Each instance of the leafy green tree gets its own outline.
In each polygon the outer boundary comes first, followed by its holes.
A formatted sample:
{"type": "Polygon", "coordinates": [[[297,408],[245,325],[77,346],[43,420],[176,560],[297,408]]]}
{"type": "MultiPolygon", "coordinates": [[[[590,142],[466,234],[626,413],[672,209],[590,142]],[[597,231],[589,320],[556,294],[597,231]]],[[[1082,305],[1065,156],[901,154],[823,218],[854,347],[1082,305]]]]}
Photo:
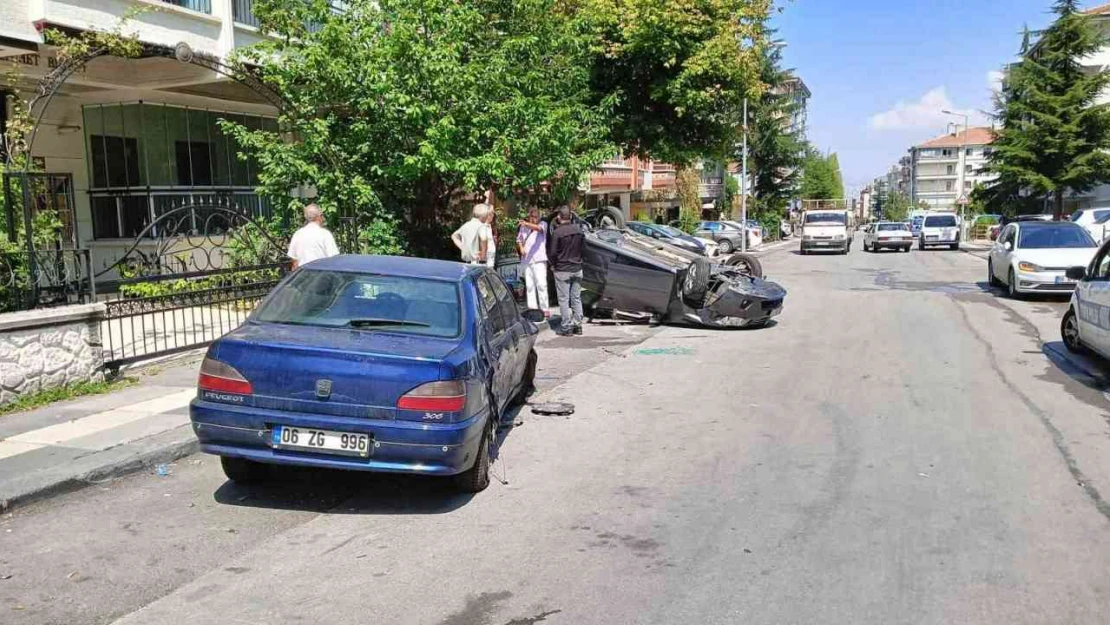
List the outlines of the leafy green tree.
{"type": "Polygon", "coordinates": [[[491,188],[505,196],[542,187],[554,193],[567,193],[615,148],[607,141],[609,117],[605,102],[595,102],[590,83],[591,37],[559,0],[349,0],[341,13],[331,9],[327,0],[254,0],[254,10],[263,30],[275,35],[243,52],[238,61],[243,71],[253,71],[287,103],[279,117],[279,132],[253,129],[228,121],[224,126],[260,164],[261,192],[280,199],[297,187],[315,187],[320,205],[330,214],[356,223],[362,250],[395,252],[416,239],[441,239],[445,226],[459,217],[454,207],[461,199],[491,188]]]}
{"type": "Polygon", "coordinates": [[[1009,68],[1005,87],[996,99],[995,117],[1002,125],[996,136],[985,171],[996,175],[995,181],[982,192],[975,194],[991,210],[1011,214],[1020,211],[1030,198],[1051,196],[1056,220],[1062,218],[1065,193],[1082,193],[1110,179],[1110,108],[1097,100],[1110,84],[1110,72],[1101,67],[1089,68],[1083,62],[1106,45],[1106,39],[1087,15],[1081,12],[1077,0],[1057,0],[1052,7],[1056,18],[1033,45],[1023,42],[1021,60],[1009,68]]]}
{"type": "Polygon", "coordinates": [[[909,199],[903,194],[896,191],[889,191],[883,202],[882,219],[886,221],[903,221],[908,218],[911,206],[909,199]]]}
{"type": "Polygon", "coordinates": [[[792,127],[791,122],[797,107],[786,86],[793,76],[782,68],[782,45],[767,45],[763,50],[760,79],[767,87],[751,109],[749,128],[749,163],[753,172],[751,193],[759,199],[759,206],[768,213],[778,217],[782,216],[790,200],[796,197],[801,179],[802,166],[806,151],[806,145],[800,129],[792,127]]]}
{"type": "Polygon", "coordinates": [[[771,0],[580,0],[579,13],[594,38],[590,80],[598,103],[613,103],[612,139],[626,153],[686,167],[703,158],[730,159],[739,140],[744,98],[757,99],[763,87],[760,81],[761,53],[771,0]]]}
{"type": "Polygon", "coordinates": [[[842,199],[844,195],[843,187],[840,181],[839,165],[835,154],[826,157],[813,147],[808,147],[803,164],[803,170],[800,194],[803,199],[842,199]]]}

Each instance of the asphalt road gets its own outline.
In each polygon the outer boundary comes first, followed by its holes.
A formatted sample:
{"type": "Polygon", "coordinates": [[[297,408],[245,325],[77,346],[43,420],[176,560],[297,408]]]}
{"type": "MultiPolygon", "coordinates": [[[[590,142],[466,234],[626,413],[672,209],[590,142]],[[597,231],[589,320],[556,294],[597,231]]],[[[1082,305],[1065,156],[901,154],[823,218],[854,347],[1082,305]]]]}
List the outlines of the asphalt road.
{"type": "Polygon", "coordinates": [[[985,261],[958,251],[864,254],[858,243],[850,256],[799,256],[790,248],[763,258],[766,271],[790,291],[779,323],[763,330],[724,332],[675,327],[588,327],[586,338],[545,338],[540,374],[544,397],[576,403],[573,417],[526,417],[505,437],[494,471],[505,480],[472,498],[453,495],[435,482],[322,473],[294,473],[267,488],[245,489],[225,483],[214,460],[197,456],[175,464],[169,476],[136,475],[30,506],[0,520],[0,623],[236,624],[291,623],[464,625],[591,624],[1106,623],[1110,605],[1110,425],[1101,364],[1062,357],[1055,327],[1065,303],[1054,301],[1011,302],[985,288],[985,261]]]}

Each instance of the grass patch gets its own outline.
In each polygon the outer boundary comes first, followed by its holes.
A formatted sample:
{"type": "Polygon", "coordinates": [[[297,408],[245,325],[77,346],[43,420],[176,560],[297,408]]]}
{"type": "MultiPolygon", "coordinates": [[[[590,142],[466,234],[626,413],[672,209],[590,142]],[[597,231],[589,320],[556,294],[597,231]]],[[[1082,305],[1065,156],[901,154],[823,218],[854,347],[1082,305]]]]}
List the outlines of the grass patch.
{"type": "Polygon", "coordinates": [[[109,381],[95,382],[85,382],[46,390],[30,395],[21,396],[14,401],[0,407],[0,416],[39,408],[57,402],[87,396],[104,394],[134,385],[138,380],[132,377],[121,377],[109,381]]]}

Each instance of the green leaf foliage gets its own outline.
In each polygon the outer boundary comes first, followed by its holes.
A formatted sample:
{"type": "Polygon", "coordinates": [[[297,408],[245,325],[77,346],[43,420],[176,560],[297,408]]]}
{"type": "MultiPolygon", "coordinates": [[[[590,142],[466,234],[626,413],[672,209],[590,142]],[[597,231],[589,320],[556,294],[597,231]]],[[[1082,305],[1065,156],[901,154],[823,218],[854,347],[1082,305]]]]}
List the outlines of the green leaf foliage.
{"type": "Polygon", "coordinates": [[[995,99],[995,118],[1003,126],[997,133],[986,170],[996,175],[994,183],[973,195],[973,199],[984,203],[986,209],[1006,214],[1036,210],[1042,197],[1052,197],[1057,220],[1062,216],[1065,194],[1085,192],[1110,178],[1110,109],[1097,100],[1110,84],[1110,71],[1085,66],[1083,60],[1103,48],[1108,42],[1089,17],[1082,13],[1076,0],[1058,0],[1053,7],[1056,18],[1032,46],[1023,42],[1021,59],[1009,68],[1004,90],[995,99]]]}
{"type": "Polygon", "coordinates": [[[782,45],[767,45],[762,52],[760,78],[766,88],[759,98],[755,100],[750,111],[749,136],[749,166],[752,171],[752,194],[759,199],[759,206],[777,218],[781,218],[791,199],[797,196],[801,180],[802,167],[807,148],[801,128],[791,127],[792,116],[796,113],[797,105],[787,87],[792,75],[782,68],[782,45]]]}
{"type": "Polygon", "coordinates": [[[803,164],[803,170],[800,194],[802,199],[841,199],[845,196],[837,157],[835,153],[826,156],[811,146],[807,151],[803,164]]]}

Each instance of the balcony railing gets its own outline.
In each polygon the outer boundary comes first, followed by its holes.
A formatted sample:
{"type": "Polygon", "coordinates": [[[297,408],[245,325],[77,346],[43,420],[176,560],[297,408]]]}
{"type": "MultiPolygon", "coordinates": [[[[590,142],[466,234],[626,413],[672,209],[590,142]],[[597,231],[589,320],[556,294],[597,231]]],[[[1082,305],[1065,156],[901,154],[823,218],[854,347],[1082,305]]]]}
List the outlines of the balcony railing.
{"type": "Polygon", "coordinates": [[[233,0],[233,20],[237,23],[258,28],[260,23],[253,13],[253,0],[233,0]]]}
{"type": "Polygon", "coordinates": [[[207,14],[211,14],[211,0],[160,0],[164,3],[191,10],[207,14]]]}

